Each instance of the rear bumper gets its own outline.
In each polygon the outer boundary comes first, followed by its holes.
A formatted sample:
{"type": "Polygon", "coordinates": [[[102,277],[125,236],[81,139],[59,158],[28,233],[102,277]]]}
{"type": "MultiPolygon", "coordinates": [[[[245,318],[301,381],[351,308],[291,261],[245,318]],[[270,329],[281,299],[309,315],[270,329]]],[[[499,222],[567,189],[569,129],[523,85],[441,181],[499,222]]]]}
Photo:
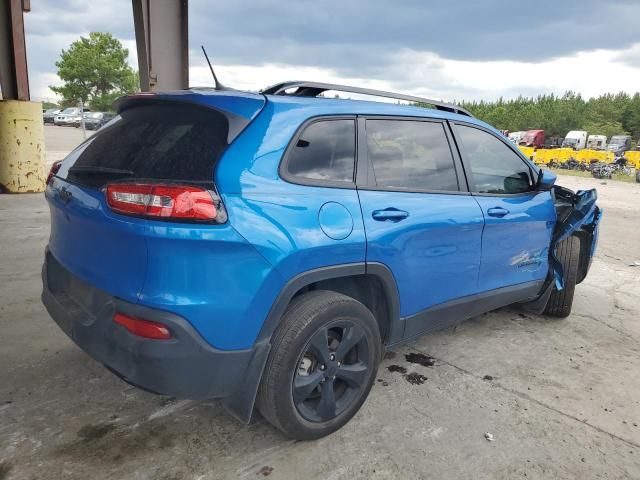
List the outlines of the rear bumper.
{"type": "Polygon", "coordinates": [[[223,351],[210,347],[185,319],[174,314],[123,301],[86,283],[67,270],[47,251],[42,273],[43,283],[42,301],[53,319],[60,327],[81,349],[129,383],[152,392],[182,398],[200,399],[229,397],[243,389],[243,383],[258,368],[258,382],[261,369],[260,361],[256,362],[256,350],[223,351]],[[163,323],[169,327],[174,338],[170,340],[149,340],[134,335],[112,321],[115,312],[163,323]]]}

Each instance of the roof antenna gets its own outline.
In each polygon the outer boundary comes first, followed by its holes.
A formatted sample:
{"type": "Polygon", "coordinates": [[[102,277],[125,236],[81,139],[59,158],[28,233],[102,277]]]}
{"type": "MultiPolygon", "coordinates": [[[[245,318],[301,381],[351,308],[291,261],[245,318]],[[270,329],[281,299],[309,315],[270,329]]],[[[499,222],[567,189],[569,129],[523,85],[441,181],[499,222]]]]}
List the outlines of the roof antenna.
{"type": "Polygon", "coordinates": [[[203,52],[208,64],[215,83],[215,89],[218,90],[226,90],[226,87],[221,84],[218,80],[213,68],[206,51],[203,45],[201,45],[201,48],[203,52]]]}

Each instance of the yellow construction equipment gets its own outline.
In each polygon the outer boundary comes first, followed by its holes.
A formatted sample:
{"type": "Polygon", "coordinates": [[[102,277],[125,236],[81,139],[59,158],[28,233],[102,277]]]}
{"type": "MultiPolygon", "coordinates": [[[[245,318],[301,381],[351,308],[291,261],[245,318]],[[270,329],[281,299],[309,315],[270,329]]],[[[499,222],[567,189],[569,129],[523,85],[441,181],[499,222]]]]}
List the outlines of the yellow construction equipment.
{"type": "Polygon", "coordinates": [[[563,163],[567,162],[570,158],[575,158],[575,151],[570,148],[559,148],[555,149],[540,149],[536,150],[534,157],[535,163],[543,165],[547,165],[550,163],[563,163]]]}
{"type": "Polygon", "coordinates": [[[518,147],[521,152],[529,159],[533,159],[535,150],[534,147],[521,146],[519,145],[518,147]]]}
{"type": "Polygon", "coordinates": [[[632,166],[637,169],[640,169],[640,151],[627,151],[624,155],[627,160],[629,166],[632,166]]]}
{"type": "Polygon", "coordinates": [[[614,152],[598,150],[586,149],[576,151],[574,157],[578,162],[588,164],[594,161],[609,163],[613,162],[615,158],[614,152]]]}

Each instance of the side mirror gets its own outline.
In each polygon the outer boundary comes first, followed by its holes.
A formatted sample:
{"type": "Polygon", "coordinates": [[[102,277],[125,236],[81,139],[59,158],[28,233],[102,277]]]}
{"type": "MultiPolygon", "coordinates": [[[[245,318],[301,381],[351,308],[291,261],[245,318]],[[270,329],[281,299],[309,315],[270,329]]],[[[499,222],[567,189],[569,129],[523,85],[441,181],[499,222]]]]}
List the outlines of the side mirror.
{"type": "Polygon", "coordinates": [[[549,170],[544,169],[540,169],[537,180],[536,185],[537,190],[542,191],[549,191],[554,185],[557,179],[557,175],[549,170]]]}

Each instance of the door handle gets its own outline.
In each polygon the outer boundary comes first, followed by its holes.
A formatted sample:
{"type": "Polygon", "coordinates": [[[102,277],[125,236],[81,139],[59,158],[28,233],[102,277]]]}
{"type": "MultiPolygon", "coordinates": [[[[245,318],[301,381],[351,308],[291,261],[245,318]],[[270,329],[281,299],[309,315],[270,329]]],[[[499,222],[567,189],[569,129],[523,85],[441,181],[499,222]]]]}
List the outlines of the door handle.
{"type": "Polygon", "coordinates": [[[388,221],[397,222],[403,220],[409,216],[409,212],[390,207],[382,210],[373,210],[372,215],[373,219],[379,221],[388,221]]]}
{"type": "Polygon", "coordinates": [[[487,212],[489,216],[501,218],[509,214],[509,210],[506,209],[501,207],[495,207],[487,210],[487,212]]]}

